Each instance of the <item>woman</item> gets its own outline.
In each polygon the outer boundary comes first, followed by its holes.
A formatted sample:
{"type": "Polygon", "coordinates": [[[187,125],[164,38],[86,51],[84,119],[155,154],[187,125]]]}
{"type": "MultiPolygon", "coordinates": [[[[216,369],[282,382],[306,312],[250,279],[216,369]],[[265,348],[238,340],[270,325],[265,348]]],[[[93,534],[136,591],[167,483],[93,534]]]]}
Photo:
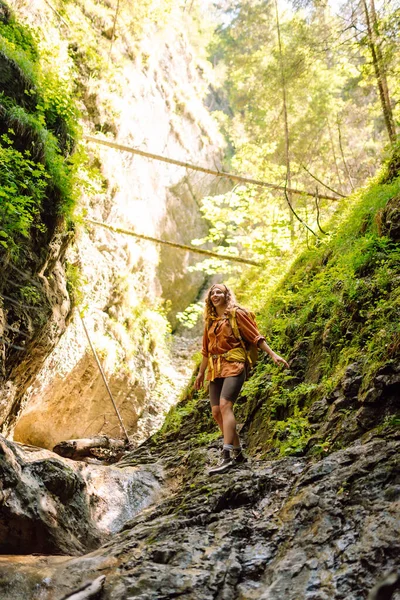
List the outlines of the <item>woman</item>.
{"type": "Polygon", "coordinates": [[[211,408],[213,417],[219,426],[223,435],[223,457],[221,463],[209,471],[210,474],[221,473],[229,469],[237,462],[241,462],[245,460],[241,449],[240,442],[236,429],[236,422],[233,412],[233,405],[239,394],[246,377],[245,363],[246,357],[243,341],[234,335],[230,319],[234,313],[241,337],[248,343],[256,345],[270,356],[276,364],[282,364],[289,369],[288,363],[267,345],[265,339],[260,333],[254,321],[246,310],[237,306],[232,292],[223,284],[215,284],[209,289],[205,302],[205,325],[202,352],[203,357],[198,375],[195,381],[195,389],[199,390],[203,385],[206,368],[208,367],[207,378],[210,382],[209,392],[211,408]]]}

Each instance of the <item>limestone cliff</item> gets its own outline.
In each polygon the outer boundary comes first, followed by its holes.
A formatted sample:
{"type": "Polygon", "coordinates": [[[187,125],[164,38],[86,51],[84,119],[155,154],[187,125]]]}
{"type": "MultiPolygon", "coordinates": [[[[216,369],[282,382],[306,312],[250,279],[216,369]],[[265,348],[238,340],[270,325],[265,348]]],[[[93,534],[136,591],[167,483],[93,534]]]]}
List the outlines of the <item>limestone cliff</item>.
{"type": "MultiPolygon", "coordinates": [[[[208,82],[201,74],[204,70],[179,23],[186,18],[182,7],[166,5],[156,21],[147,18],[140,30],[137,15],[130,5],[121,12],[115,32],[111,35],[115,10],[106,2],[55,2],[14,0],[10,3],[18,18],[42,33],[44,52],[51,46],[55,62],[73,77],[82,117],[83,132],[107,134],[120,143],[182,160],[211,166],[218,164],[222,142],[215,125],[203,104],[208,82]]],[[[99,352],[126,425],[135,440],[142,440],[161,422],[164,412],[176,397],[183,379],[167,362],[170,324],[175,325],[175,314],[193,301],[204,283],[204,276],[187,270],[197,259],[185,252],[167,250],[82,223],[76,230],[74,244],[70,245],[65,259],[74,278],[79,271],[79,284],[70,277],[69,292],[79,285],[88,329],[99,352]]],[[[30,373],[23,367],[25,385],[17,371],[7,375],[4,389],[14,397],[3,432],[12,433],[16,420],[15,439],[49,448],[62,439],[104,433],[119,435],[120,431],[107,394],[88,347],[78,315],[74,312],[64,335],[57,343],[66,326],[54,334],[54,344],[43,335],[42,369],[36,358],[30,373]]],[[[120,225],[138,232],[187,244],[206,230],[197,207],[201,197],[210,191],[213,181],[170,165],[165,165],[82,142],[89,153],[83,168],[89,167],[89,187],[82,194],[79,211],[83,216],[120,225]]],[[[66,283],[54,277],[65,290],[66,283]]]]}

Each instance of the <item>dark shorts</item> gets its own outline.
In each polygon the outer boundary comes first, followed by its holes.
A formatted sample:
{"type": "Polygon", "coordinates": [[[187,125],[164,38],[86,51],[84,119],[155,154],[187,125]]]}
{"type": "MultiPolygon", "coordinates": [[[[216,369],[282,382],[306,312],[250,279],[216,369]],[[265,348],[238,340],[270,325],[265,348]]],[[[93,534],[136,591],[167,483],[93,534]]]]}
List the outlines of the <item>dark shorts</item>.
{"type": "Polygon", "coordinates": [[[209,389],[210,402],[211,406],[219,406],[221,398],[233,402],[237,399],[247,375],[244,368],[240,375],[223,378],[215,378],[214,381],[210,382],[209,389]]]}

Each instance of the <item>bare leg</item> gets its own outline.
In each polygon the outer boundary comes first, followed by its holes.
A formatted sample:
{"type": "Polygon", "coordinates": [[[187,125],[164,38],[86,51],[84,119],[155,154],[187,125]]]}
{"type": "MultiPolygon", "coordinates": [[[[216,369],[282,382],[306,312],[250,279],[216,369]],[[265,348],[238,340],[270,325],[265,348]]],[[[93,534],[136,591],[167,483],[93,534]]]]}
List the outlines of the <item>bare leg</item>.
{"type": "Polygon", "coordinates": [[[223,424],[221,411],[219,405],[216,405],[211,407],[212,413],[212,415],[214,419],[217,423],[222,433],[223,433],[223,424]]]}
{"type": "Polygon", "coordinates": [[[221,398],[220,403],[220,408],[222,419],[222,423],[223,425],[222,430],[224,437],[224,444],[230,444],[236,447],[240,445],[239,437],[236,431],[236,420],[232,409],[234,404],[231,401],[221,398]]]}

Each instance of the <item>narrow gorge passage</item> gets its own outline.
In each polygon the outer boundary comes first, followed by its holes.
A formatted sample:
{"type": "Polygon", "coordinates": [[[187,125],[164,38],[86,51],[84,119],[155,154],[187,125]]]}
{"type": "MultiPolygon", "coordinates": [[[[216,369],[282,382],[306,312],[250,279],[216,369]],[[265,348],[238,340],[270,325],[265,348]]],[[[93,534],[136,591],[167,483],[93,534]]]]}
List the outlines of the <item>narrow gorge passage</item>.
{"type": "Polygon", "coordinates": [[[303,0],[0,0],[0,600],[400,600],[400,137],[399,4],[388,0],[303,0]],[[247,351],[232,327],[240,307],[255,314],[261,338],[246,341],[265,350],[235,400],[234,411],[245,453],[237,446],[233,416],[228,404],[225,447],[215,420],[223,411],[210,408],[209,392],[198,384],[231,362],[240,376],[247,351]],[[185,331],[200,311],[205,288],[220,284],[206,329],[225,330],[232,343],[200,354],[203,323],[185,331]],[[228,309],[228,288],[234,291],[238,302],[228,309]]]}

